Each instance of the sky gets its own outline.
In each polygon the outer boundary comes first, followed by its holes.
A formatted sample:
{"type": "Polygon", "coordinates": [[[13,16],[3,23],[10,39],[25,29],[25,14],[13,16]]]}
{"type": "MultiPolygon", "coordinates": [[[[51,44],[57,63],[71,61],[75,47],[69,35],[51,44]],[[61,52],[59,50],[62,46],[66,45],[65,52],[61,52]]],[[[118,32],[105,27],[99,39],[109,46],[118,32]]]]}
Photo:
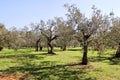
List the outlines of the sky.
{"type": "Polygon", "coordinates": [[[115,15],[120,17],[120,0],[0,0],[0,23],[2,23],[6,26],[5,27],[9,29],[10,28],[14,26],[18,28],[23,28],[25,26],[29,25],[31,23],[39,23],[40,20],[48,21],[46,20],[50,19],[54,19],[54,17],[61,17],[65,18],[65,14],[67,13],[65,8],[62,6],[67,3],[70,4],[74,4],[79,8],[81,12],[85,14],[86,16],[90,16],[90,12],[92,11],[91,9],[92,5],[94,5],[99,9],[101,9],[104,14],[108,14],[112,11],[113,11],[115,15]]]}

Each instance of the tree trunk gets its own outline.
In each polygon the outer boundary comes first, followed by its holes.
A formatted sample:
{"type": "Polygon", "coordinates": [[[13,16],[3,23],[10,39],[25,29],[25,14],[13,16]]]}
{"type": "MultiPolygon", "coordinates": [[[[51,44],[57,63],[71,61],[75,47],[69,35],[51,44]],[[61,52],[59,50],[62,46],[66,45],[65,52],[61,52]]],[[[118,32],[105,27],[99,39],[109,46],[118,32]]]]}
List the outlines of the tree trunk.
{"type": "Polygon", "coordinates": [[[2,51],[3,47],[1,45],[0,47],[0,51],[2,51]]]}
{"type": "Polygon", "coordinates": [[[36,44],[35,49],[35,51],[39,51],[38,44],[36,44]]]}
{"type": "Polygon", "coordinates": [[[35,51],[39,51],[38,48],[38,46],[36,46],[35,49],[35,51]]]}
{"type": "Polygon", "coordinates": [[[87,65],[88,63],[88,59],[87,55],[88,51],[88,41],[87,43],[88,38],[89,37],[85,36],[84,37],[83,50],[83,54],[82,63],[83,65],[87,65]]]}
{"type": "Polygon", "coordinates": [[[50,47],[50,51],[48,48],[48,54],[55,54],[53,51],[53,47],[50,42],[49,44],[48,42],[48,46],[50,47]]]}
{"type": "Polygon", "coordinates": [[[40,39],[39,38],[36,42],[35,49],[35,51],[39,51],[39,43],[40,39]]]}
{"type": "Polygon", "coordinates": [[[115,57],[120,58],[120,42],[119,45],[115,55],[115,57]]]}
{"type": "Polygon", "coordinates": [[[41,52],[43,47],[42,46],[39,47],[40,49],[41,52]]]}
{"type": "Polygon", "coordinates": [[[84,50],[83,54],[82,63],[83,65],[87,65],[88,63],[87,53],[88,51],[88,46],[86,45],[83,46],[83,52],[84,50]]]}
{"type": "Polygon", "coordinates": [[[65,44],[62,48],[63,51],[66,51],[66,46],[65,44]]]}

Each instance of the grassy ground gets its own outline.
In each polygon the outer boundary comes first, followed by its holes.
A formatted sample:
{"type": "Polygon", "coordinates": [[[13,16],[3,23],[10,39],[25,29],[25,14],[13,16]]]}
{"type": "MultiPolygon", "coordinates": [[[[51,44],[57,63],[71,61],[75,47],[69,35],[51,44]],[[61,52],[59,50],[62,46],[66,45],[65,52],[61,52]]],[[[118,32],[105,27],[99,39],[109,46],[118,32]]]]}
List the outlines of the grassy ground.
{"type": "Polygon", "coordinates": [[[21,49],[17,51],[5,49],[4,50],[0,52],[0,74],[1,76],[12,75],[17,75],[24,74],[30,76],[24,80],[120,80],[120,59],[118,59],[112,58],[112,57],[115,52],[115,50],[109,50],[104,53],[100,58],[97,53],[97,52],[90,50],[89,49],[88,57],[89,55],[90,64],[88,66],[77,64],[80,63],[82,55],[82,50],[78,48],[70,48],[66,51],[62,51],[58,49],[55,49],[56,55],[52,56],[53,55],[47,55],[46,50],[44,50],[41,52],[35,52],[34,49],[21,49]]]}

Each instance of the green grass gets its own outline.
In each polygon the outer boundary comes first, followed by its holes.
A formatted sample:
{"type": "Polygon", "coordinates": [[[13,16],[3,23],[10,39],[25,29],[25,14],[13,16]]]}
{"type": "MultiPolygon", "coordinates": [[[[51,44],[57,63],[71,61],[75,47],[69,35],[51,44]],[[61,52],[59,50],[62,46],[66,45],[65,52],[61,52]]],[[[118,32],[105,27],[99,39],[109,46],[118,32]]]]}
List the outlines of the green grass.
{"type": "Polygon", "coordinates": [[[90,64],[88,66],[77,64],[81,62],[82,54],[82,50],[79,48],[70,48],[66,51],[62,51],[57,48],[55,49],[56,55],[47,55],[47,53],[46,49],[41,52],[35,52],[34,49],[21,49],[17,51],[5,49],[4,50],[0,52],[0,75],[12,75],[23,74],[27,74],[29,75],[29,79],[27,80],[120,80],[120,75],[119,77],[120,71],[120,59],[116,59],[111,57],[115,54],[115,50],[108,50],[103,54],[99,57],[99,56],[96,51],[92,51],[90,48],[88,55],[90,62],[90,64]]]}

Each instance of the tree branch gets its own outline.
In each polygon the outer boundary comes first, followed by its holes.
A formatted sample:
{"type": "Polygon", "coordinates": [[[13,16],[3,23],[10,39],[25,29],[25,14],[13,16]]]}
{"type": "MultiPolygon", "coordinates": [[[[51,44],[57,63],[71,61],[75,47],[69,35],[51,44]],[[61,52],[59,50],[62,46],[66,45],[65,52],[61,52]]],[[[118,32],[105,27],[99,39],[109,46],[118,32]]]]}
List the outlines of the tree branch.
{"type": "Polygon", "coordinates": [[[55,35],[51,40],[51,41],[57,38],[59,36],[55,35]]]}

